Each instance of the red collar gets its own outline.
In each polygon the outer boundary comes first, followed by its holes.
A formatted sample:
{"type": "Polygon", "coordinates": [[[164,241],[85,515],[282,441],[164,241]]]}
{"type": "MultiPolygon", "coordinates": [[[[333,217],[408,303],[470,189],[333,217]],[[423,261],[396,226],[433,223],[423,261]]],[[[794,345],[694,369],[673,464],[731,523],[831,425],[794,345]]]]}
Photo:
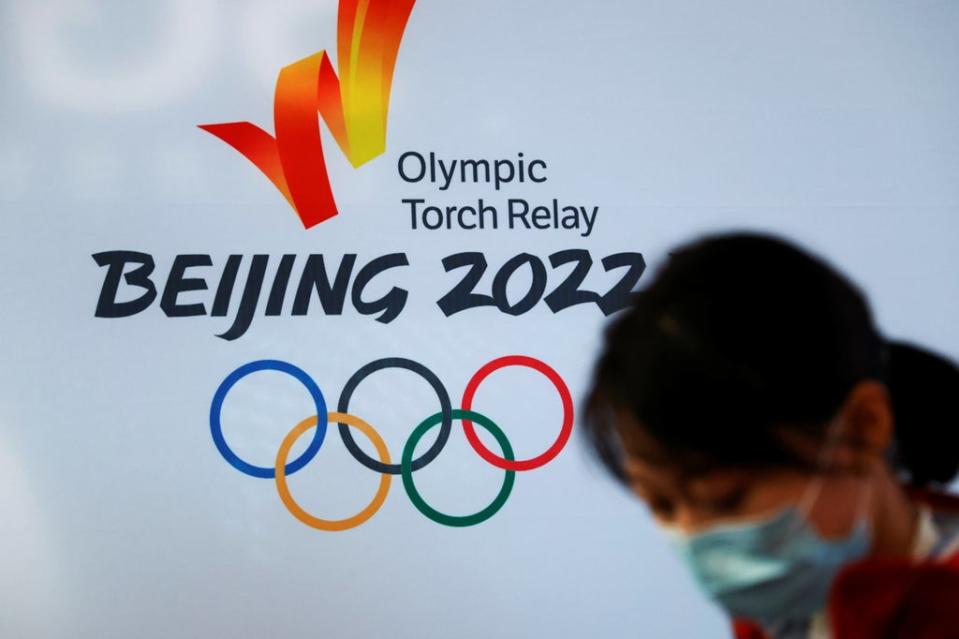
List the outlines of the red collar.
{"type": "Polygon", "coordinates": [[[942,511],[952,513],[959,515],[959,495],[952,494],[936,489],[906,485],[904,489],[911,500],[921,502],[927,505],[935,511],[942,511]]]}

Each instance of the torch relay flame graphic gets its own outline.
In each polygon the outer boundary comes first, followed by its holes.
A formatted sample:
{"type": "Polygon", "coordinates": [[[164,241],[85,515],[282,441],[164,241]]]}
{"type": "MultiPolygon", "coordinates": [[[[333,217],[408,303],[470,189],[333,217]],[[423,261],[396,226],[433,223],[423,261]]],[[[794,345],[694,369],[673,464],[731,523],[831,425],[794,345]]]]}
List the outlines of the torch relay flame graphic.
{"type": "Polygon", "coordinates": [[[337,39],[340,77],[334,69],[325,50],[283,67],[278,76],[274,101],[275,137],[248,121],[199,125],[205,130],[221,139],[241,153],[266,175],[296,211],[306,229],[338,214],[328,175],[320,135],[318,112],[345,156],[355,168],[385,152],[388,109],[393,72],[402,36],[415,0],[340,0],[338,14],[337,39]]]}

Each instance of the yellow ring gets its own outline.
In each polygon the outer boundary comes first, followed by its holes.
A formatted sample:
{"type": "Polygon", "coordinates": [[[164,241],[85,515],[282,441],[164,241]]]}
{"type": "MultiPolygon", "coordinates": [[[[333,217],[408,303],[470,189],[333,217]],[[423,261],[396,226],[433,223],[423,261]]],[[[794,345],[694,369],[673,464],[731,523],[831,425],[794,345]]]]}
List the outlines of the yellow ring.
{"type": "MultiPolygon", "coordinates": [[[[331,531],[341,531],[359,526],[373,516],[384,502],[389,491],[392,476],[388,473],[383,473],[376,493],[373,499],[362,511],[351,517],[339,520],[327,520],[316,517],[306,511],[294,500],[287,485],[285,468],[289,453],[296,440],[309,429],[317,425],[317,415],[305,419],[299,423],[286,435],[279,448],[275,464],[275,480],[277,490],[282,501],[293,516],[303,523],[317,529],[331,531]]],[[[382,462],[386,464],[391,463],[388,449],[382,438],[369,424],[357,417],[346,413],[330,412],[328,418],[330,424],[343,423],[358,429],[372,441],[382,462]]]]}

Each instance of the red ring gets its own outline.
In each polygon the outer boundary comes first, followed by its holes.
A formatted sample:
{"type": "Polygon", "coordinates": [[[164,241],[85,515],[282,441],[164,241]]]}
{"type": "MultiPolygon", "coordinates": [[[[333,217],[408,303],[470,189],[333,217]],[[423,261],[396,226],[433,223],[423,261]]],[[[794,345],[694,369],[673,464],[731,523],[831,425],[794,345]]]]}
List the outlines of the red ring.
{"type": "Polygon", "coordinates": [[[564,415],[562,427],[556,440],[546,451],[535,457],[524,460],[509,460],[494,453],[486,447],[478,437],[471,421],[463,418],[462,425],[467,439],[476,452],[485,460],[496,467],[507,470],[522,471],[538,468],[556,457],[566,444],[571,434],[573,425],[573,401],[569,390],[561,376],[553,369],[542,361],[531,357],[519,355],[509,355],[492,360],[477,371],[467,385],[463,395],[462,406],[463,410],[471,410],[472,401],[479,384],[494,371],[509,366],[526,366],[544,374],[553,384],[559,393],[562,402],[564,415]]]}

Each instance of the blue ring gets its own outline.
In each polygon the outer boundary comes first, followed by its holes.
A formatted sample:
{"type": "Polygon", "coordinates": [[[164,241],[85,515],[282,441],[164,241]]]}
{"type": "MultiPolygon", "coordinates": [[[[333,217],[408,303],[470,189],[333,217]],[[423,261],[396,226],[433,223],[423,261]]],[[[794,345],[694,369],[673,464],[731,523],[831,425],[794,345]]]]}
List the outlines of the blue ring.
{"type": "Polygon", "coordinates": [[[210,410],[210,425],[212,437],[217,448],[226,461],[238,470],[250,476],[262,478],[275,478],[275,468],[255,466],[239,458],[224,440],[220,418],[223,402],[230,389],[241,379],[251,373],[263,370],[271,370],[287,373],[301,382],[312,396],[316,408],[317,422],[312,441],[300,457],[288,463],[285,468],[285,474],[291,475],[310,462],[320,449],[324,441],[327,430],[328,416],[325,399],[320,389],[312,378],[302,369],[281,360],[258,360],[246,364],[236,369],[225,378],[214,395],[210,410]]]}

